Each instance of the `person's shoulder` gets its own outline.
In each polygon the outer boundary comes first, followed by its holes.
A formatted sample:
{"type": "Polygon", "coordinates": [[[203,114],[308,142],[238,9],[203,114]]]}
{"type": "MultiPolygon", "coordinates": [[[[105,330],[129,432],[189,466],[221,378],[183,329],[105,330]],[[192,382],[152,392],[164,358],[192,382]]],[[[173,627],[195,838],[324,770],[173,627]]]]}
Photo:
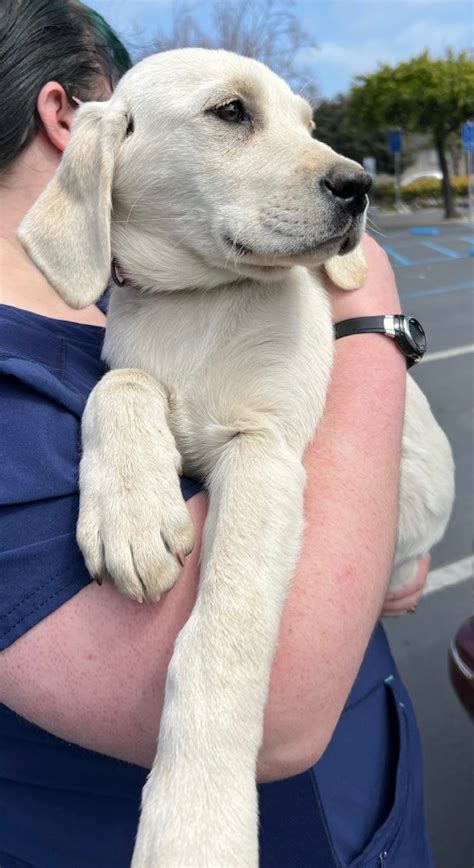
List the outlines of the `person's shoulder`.
{"type": "Polygon", "coordinates": [[[88,394],[106,370],[101,358],[104,329],[98,327],[51,319],[31,312],[0,304],[0,376],[2,383],[1,398],[16,392],[24,396],[36,394],[45,402],[50,400],[75,414],[81,415],[88,394]]]}
{"type": "Polygon", "coordinates": [[[50,351],[58,342],[58,338],[51,329],[45,329],[44,324],[52,321],[25,310],[12,307],[8,305],[0,305],[0,359],[22,359],[44,365],[51,370],[55,371],[55,353],[51,356],[50,351]]]}
{"type": "Polygon", "coordinates": [[[80,425],[82,414],[89,394],[106,370],[100,357],[104,329],[54,320],[11,307],[0,306],[0,437],[4,459],[0,464],[0,506],[60,496],[76,491],[80,425]]]}

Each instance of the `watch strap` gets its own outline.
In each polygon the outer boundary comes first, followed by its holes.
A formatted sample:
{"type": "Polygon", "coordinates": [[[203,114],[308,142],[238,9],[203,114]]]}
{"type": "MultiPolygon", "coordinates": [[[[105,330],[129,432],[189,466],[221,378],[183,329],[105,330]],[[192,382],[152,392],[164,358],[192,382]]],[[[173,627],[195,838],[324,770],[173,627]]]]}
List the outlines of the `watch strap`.
{"type": "Polygon", "coordinates": [[[336,339],[355,334],[364,333],[381,333],[386,334],[391,332],[387,330],[387,325],[386,321],[388,317],[381,315],[377,316],[371,316],[351,318],[339,322],[334,325],[334,331],[336,339]]]}
{"type": "Polygon", "coordinates": [[[378,333],[386,335],[393,339],[406,358],[407,367],[410,368],[423,357],[426,347],[426,336],[422,327],[415,319],[399,315],[389,315],[358,317],[344,320],[334,325],[335,339],[355,334],[378,333]],[[406,322],[416,325],[424,340],[424,346],[417,346],[416,341],[411,335],[406,322]]]}

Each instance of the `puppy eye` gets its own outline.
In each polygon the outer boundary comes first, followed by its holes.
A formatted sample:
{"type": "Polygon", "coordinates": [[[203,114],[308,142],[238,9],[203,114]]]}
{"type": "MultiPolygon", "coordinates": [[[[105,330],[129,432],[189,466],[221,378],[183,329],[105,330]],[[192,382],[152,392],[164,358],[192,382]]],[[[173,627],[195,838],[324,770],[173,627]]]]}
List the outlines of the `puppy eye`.
{"type": "Polygon", "coordinates": [[[212,114],[227,122],[237,124],[242,123],[247,117],[243,103],[239,100],[234,100],[224,105],[213,109],[212,110],[212,114]]]}

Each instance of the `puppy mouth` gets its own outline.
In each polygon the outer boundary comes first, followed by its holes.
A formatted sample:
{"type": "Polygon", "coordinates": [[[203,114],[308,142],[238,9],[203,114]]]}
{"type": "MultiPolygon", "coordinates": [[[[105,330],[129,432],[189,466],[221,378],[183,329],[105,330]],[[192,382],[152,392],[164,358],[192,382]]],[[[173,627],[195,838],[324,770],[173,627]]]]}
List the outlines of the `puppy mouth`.
{"type": "Polygon", "coordinates": [[[232,239],[230,235],[225,235],[224,240],[225,244],[233,249],[234,252],[238,255],[248,255],[252,256],[259,255],[261,256],[263,254],[256,254],[256,252],[249,247],[241,243],[237,239],[232,239]]]}
{"type": "Polygon", "coordinates": [[[356,232],[349,232],[339,248],[337,255],[341,255],[342,256],[352,251],[356,246],[359,240],[356,232]]]}
{"type": "Polygon", "coordinates": [[[277,265],[282,260],[286,261],[301,258],[310,258],[324,253],[330,250],[327,256],[344,255],[352,251],[359,241],[359,232],[352,226],[341,235],[335,235],[312,244],[302,246],[296,249],[287,249],[283,251],[266,251],[256,250],[229,235],[224,236],[224,243],[239,257],[250,257],[254,259],[263,259],[272,261],[277,265]]]}

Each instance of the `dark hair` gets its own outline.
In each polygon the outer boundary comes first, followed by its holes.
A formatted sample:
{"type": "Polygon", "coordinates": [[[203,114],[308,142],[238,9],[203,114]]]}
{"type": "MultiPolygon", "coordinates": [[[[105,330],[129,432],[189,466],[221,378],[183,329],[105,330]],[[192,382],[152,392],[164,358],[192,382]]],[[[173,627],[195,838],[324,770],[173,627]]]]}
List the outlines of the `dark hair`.
{"type": "Polygon", "coordinates": [[[132,66],[129,54],[107,22],[96,12],[80,2],[73,0],[0,0],[0,172],[5,170],[34,138],[42,125],[36,109],[37,99],[43,86],[50,80],[59,82],[69,96],[84,100],[100,98],[104,90],[104,79],[114,88],[118,80],[132,66]]]}

